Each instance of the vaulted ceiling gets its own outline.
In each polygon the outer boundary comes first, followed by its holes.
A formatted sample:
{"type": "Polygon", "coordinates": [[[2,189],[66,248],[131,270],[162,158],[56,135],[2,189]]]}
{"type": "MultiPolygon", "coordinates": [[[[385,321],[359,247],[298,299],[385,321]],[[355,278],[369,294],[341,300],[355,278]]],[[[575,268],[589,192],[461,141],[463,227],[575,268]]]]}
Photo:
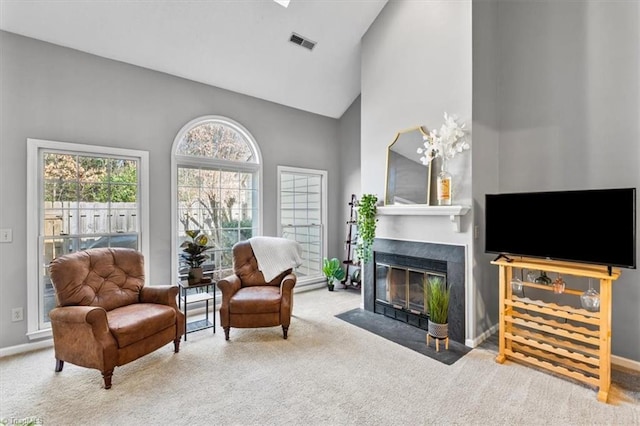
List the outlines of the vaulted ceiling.
{"type": "Polygon", "coordinates": [[[329,117],[339,118],[360,92],[360,40],[388,0],[291,0],[287,8],[271,0],[54,0],[0,0],[0,29],[112,59],[163,72],[329,117]],[[293,32],[317,43],[311,50],[289,41],[293,32]]]}

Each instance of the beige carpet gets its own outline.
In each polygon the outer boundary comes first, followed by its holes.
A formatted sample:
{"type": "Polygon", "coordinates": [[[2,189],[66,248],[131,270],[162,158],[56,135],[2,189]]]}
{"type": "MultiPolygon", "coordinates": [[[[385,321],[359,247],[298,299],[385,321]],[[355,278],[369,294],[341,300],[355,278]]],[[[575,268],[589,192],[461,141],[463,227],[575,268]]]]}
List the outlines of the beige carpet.
{"type": "Polygon", "coordinates": [[[54,373],[53,349],[46,349],[0,360],[0,420],[34,417],[46,425],[115,425],[132,424],[155,425],[414,425],[424,424],[533,425],[597,424],[640,425],[640,402],[634,392],[612,384],[612,404],[598,403],[594,389],[512,362],[501,365],[494,362],[495,350],[475,348],[451,367],[338,319],[333,315],[358,307],[361,295],[349,290],[331,292],[321,289],[295,295],[294,317],[287,340],[282,340],[280,328],[245,330],[231,329],[231,342],[226,342],[221,329],[214,335],[208,330],[192,333],[176,355],[169,344],[154,353],[115,370],[112,390],[104,390],[100,372],[67,364],[61,373],[54,373]]]}

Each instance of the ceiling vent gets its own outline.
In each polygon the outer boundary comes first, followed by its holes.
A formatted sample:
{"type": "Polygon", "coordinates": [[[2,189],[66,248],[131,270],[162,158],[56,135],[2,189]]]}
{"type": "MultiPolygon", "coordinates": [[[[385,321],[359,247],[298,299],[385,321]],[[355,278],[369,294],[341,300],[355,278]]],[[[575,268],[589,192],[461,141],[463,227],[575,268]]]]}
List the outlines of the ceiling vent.
{"type": "Polygon", "coordinates": [[[314,48],[317,43],[306,38],[298,34],[294,33],[292,33],[289,41],[295,44],[299,45],[308,49],[311,50],[314,48]]]}

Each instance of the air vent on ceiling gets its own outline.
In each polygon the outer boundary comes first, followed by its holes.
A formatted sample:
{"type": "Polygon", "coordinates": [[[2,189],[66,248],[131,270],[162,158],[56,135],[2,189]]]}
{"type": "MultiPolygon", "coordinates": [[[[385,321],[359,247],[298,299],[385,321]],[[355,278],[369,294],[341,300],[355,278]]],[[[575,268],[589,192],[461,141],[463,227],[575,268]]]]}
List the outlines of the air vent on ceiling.
{"type": "Polygon", "coordinates": [[[311,50],[314,48],[317,43],[306,38],[298,34],[294,33],[292,33],[289,41],[295,44],[299,45],[308,49],[311,50]]]}

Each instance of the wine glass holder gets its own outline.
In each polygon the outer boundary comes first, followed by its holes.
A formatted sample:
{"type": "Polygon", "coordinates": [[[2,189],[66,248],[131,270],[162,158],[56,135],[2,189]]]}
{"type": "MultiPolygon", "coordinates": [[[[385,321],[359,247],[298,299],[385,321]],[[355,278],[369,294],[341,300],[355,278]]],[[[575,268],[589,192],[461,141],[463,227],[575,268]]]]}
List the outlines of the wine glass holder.
{"type": "MultiPolygon", "coordinates": [[[[502,364],[507,358],[547,370],[579,381],[598,389],[597,400],[607,402],[611,379],[611,292],[612,282],[619,278],[620,270],[604,266],[518,257],[509,259],[503,256],[490,263],[499,266],[499,352],[495,361],[502,364]],[[517,269],[537,270],[573,276],[597,279],[600,284],[600,311],[594,312],[572,306],[514,295],[511,285],[511,281],[517,269]]],[[[522,287],[553,292],[554,287],[522,280],[522,287]]],[[[580,306],[581,290],[565,288],[563,294],[576,296],[580,306]]]]}

